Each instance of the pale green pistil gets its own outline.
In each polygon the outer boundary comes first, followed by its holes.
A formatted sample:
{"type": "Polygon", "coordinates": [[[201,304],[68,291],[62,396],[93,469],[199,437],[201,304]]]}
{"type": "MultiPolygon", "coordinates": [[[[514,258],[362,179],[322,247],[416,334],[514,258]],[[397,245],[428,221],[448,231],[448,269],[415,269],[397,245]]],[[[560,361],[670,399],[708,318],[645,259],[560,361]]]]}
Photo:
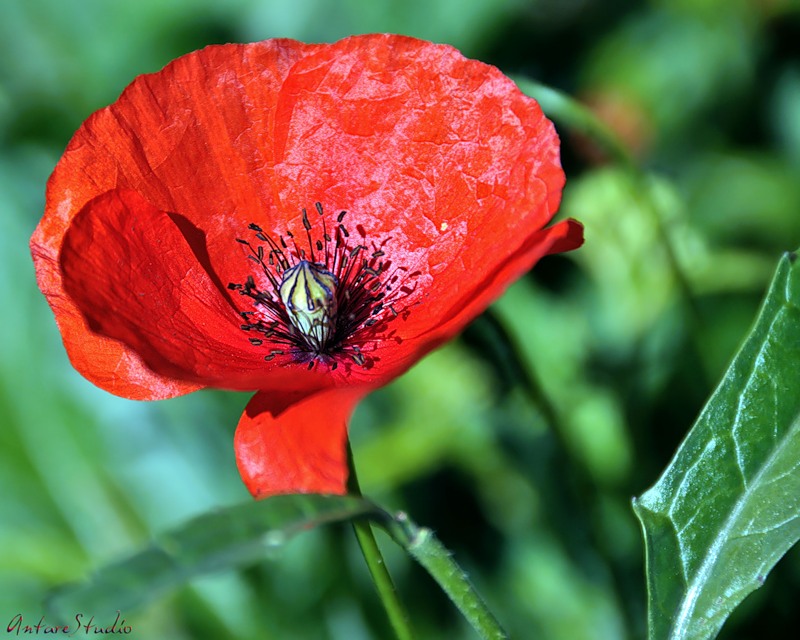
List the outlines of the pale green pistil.
{"type": "Polygon", "coordinates": [[[337,278],[321,265],[302,260],[284,272],[279,291],[280,296],[292,325],[303,335],[306,340],[317,352],[322,352],[335,333],[337,306],[336,296],[337,278]]]}

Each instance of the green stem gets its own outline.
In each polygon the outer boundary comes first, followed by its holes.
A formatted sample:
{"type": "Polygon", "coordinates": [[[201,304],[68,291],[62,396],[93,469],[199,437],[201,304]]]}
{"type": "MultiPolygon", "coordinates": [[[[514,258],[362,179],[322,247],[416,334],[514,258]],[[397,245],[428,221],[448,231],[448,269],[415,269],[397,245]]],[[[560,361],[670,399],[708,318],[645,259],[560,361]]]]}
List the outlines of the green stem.
{"type": "MultiPolygon", "coordinates": [[[[407,613],[401,602],[374,536],[370,522],[365,519],[356,519],[351,523],[374,584],[398,640],[413,640],[414,636],[407,613]]],[[[362,495],[360,490],[350,444],[348,438],[347,447],[349,470],[349,494],[358,496],[362,495]]]]}
{"type": "MultiPolygon", "coordinates": [[[[403,512],[393,516],[381,509],[369,516],[396,542],[422,566],[426,569],[477,632],[483,640],[507,640],[508,636],[470,583],[466,574],[453,559],[451,554],[435,537],[429,529],[417,526],[403,512]]],[[[396,592],[373,534],[370,521],[363,519],[353,520],[354,529],[374,582],[396,635],[401,640],[411,640],[413,635],[408,618],[396,592]]],[[[348,439],[347,450],[350,470],[349,491],[352,495],[361,496],[352,455],[352,451],[348,439]]]]}
{"type": "Polygon", "coordinates": [[[430,529],[417,526],[402,512],[384,522],[387,533],[419,563],[423,566],[444,591],[483,640],[508,640],[508,636],[492,613],[470,583],[466,574],[453,559],[452,555],[438,540],[430,529]]]}

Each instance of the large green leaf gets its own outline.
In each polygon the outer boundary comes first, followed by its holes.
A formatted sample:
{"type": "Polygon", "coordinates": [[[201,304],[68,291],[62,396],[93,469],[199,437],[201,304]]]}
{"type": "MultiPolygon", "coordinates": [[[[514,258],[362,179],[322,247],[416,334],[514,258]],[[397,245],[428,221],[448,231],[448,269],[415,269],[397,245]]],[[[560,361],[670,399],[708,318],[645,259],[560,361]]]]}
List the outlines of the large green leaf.
{"type": "Polygon", "coordinates": [[[54,617],[64,621],[73,617],[75,611],[90,611],[99,617],[121,610],[125,611],[149,602],[193,578],[213,572],[252,564],[264,558],[267,551],[281,546],[297,533],[327,523],[368,515],[376,517],[383,512],[366,500],[350,496],[289,495],[237,505],[199,516],[174,530],[157,537],[149,547],[120,562],[101,568],[86,582],[62,587],[52,593],[48,601],[48,608],[54,617]]]}
{"type": "Polygon", "coordinates": [[[796,254],[784,255],[755,325],[684,442],[658,482],[633,503],[642,524],[646,543],[649,602],[649,633],[651,640],[705,639],[715,636],[732,610],[751,592],[759,587],[774,564],[800,538],[800,267],[796,254]]]}

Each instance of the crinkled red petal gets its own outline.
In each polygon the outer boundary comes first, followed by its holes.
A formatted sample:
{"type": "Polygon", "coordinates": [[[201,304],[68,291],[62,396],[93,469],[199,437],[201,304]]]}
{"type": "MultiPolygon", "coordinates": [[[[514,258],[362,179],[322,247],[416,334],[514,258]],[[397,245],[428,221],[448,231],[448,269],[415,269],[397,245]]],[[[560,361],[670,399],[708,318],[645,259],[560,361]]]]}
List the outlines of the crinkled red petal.
{"type": "Polygon", "coordinates": [[[39,284],[51,304],[73,365],[87,378],[112,393],[137,399],[158,399],[198,389],[197,384],[152,371],[132,348],[88,329],[75,302],[65,293],[57,256],[73,218],[95,197],[114,189],[135,190],[161,211],[177,212],[205,235],[208,259],[221,281],[241,281],[249,265],[232,240],[245,231],[247,223],[272,206],[273,198],[271,129],[278,91],[290,67],[300,57],[317,47],[289,40],[272,40],[248,45],[212,46],[176,60],[159,73],[138,77],[114,104],[93,114],[76,133],[48,182],[46,211],[30,242],[39,284]]]}
{"type": "Polygon", "coordinates": [[[65,346],[72,365],[94,384],[116,395],[135,400],[155,400],[173,397],[194,391],[203,387],[196,383],[155,373],[143,361],[140,355],[119,342],[107,336],[98,334],[91,330],[75,301],[64,292],[63,280],[58,261],[49,251],[34,243],[31,250],[37,263],[37,279],[39,287],[47,297],[53,311],[65,346]]]}
{"type": "Polygon", "coordinates": [[[92,331],[120,341],[141,356],[149,369],[161,375],[217,387],[248,390],[263,388],[312,390],[318,386],[328,386],[330,382],[312,372],[295,373],[276,362],[266,362],[263,355],[268,352],[251,344],[223,283],[203,266],[203,238],[199,231],[185,228],[186,223],[180,217],[159,211],[134,191],[111,191],[91,201],[73,221],[62,248],[61,263],[65,292],[81,307],[92,331]]]}
{"type": "Polygon", "coordinates": [[[560,166],[558,135],[535,101],[525,96],[494,67],[467,59],[450,47],[394,36],[351,37],[304,57],[295,64],[282,88],[275,121],[275,178],[282,208],[289,213],[318,200],[333,211],[348,210],[344,222],[353,240],[384,251],[390,272],[400,268],[395,290],[404,284],[410,293],[395,296],[393,308],[407,310],[382,332],[374,331],[362,346],[376,366],[349,372],[352,380],[376,385],[391,378],[435,345],[455,334],[546,253],[573,248],[581,243],[580,225],[571,223],[543,232],[557,208],[565,178],[560,166]]]}
{"type": "MultiPolygon", "coordinates": [[[[571,218],[539,231],[516,253],[507,257],[507,261],[476,286],[461,291],[463,295],[460,299],[447,296],[441,297],[452,305],[444,315],[449,319],[432,326],[426,322],[428,307],[441,301],[436,298],[437,289],[411,309],[407,318],[397,318],[388,325],[385,338],[376,342],[375,350],[369,352],[380,364],[379,375],[390,379],[399,375],[415,363],[424,355],[461,331],[505,291],[507,287],[526,272],[543,256],[575,249],[583,244],[583,226],[571,218]]],[[[372,371],[365,370],[356,374],[368,380],[372,371]]]]}
{"type": "Polygon", "coordinates": [[[258,392],[248,404],[237,427],[234,443],[236,458],[240,473],[249,491],[258,498],[279,494],[302,493],[345,494],[348,472],[346,448],[347,424],[356,404],[364,394],[354,389],[333,389],[310,395],[258,392]]]}
{"type": "MultiPolygon", "coordinates": [[[[536,262],[546,255],[573,250],[581,246],[583,242],[583,226],[575,220],[568,219],[541,230],[528,240],[526,244],[510,257],[483,282],[476,286],[474,290],[460,300],[453,301],[453,305],[444,315],[447,321],[409,340],[415,342],[446,339],[459,332],[505,291],[507,287],[533,267],[536,262]]],[[[419,313],[424,314],[428,304],[423,303],[419,313]]],[[[417,326],[424,327],[424,323],[418,321],[417,326]]]]}

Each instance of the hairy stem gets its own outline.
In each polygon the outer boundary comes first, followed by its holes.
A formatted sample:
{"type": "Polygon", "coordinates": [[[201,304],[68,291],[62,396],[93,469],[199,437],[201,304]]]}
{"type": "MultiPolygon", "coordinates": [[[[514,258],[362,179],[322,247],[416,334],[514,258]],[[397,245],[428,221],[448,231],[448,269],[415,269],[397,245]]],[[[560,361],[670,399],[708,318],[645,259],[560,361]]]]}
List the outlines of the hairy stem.
{"type": "MultiPolygon", "coordinates": [[[[413,640],[414,636],[411,628],[410,621],[386,567],[383,557],[375,539],[370,521],[366,519],[355,519],[352,524],[358,542],[375,586],[393,629],[398,640],[413,640]]],[[[361,496],[350,444],[348,439],[347,446],[349,469],[349,491],[351,495],[361,496]]]]}

